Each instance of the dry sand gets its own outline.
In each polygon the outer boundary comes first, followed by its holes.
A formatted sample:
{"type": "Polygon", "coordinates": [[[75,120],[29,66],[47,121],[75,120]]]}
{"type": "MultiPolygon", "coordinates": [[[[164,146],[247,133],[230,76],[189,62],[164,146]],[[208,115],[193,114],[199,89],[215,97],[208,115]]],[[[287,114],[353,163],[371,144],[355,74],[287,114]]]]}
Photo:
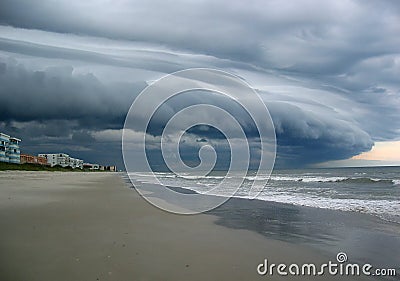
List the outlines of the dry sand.
{"type": "MultiPolygon", "coordinates": [[[[0,180],[0,281],[8,281],[117,280],[261,280],[288,279],[274,276],[259,276],[256,271],[256,266],[266,258],[273,262],[325,262],[329,258],[307,248],[293,244],[269,239],[254,232],[243,230],[235,230],[214,224],[216,218],[210,215],[183,216],[171,214],[160,210],[150,205],[125,183],[120,174],[112,173],[62,173],[40,172],[1,172],[0,180]]],[[[341,277],[320,277],[313,280],[339,280],[341,277]]],[[[296,277],[295,280],[309,280],[309,277],[296,277]]]]}

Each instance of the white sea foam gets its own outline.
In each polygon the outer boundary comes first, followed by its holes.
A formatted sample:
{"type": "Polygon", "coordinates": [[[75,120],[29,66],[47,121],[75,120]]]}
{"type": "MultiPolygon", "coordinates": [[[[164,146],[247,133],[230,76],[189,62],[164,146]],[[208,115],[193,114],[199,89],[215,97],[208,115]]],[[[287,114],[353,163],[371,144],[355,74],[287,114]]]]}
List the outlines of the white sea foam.
{"type": "MultiPolygon", "coordinates": [[[[297,174],[275,174],[271,176],[271,180],[268,185],[262,192],[257,199],[265,201],[270,201],[310,207],[345,211],[360,212],[376,215],[382,218],[395,218],[395,221],[400,222],[400,204],[397,188],[393,190],[393,186],[400,187],[400,179],[394,174],[392,175],[384,174],[387,178],[379,177],[379,174],[372,174],[368,177],[361,173],[357,176],[354,173],[331,175],[320,173],[297,174]]],[[[171,173],[155,173],[156,179],[153,174],[139,173],[131,174],[137,181],[145,183],[160,183],[170,186],[184,187],[204,194],[220,196],[228,196],[232,191],[227,189],[225,193],[223,186],[213,190],[225,177],[217,175],[200,176],[190,175],[177,176],[171,173]]],[[[246,176],[244,185],[234,197],[246,198],[246,192],[250,188],[252,181],[263,181],[267,182],[268,178],[261,176],[246,176]]],[[[243,179],[238,177],[238,181],[243,179]]]]}
{"type": "MultiPolygon", "coordinates": [[[[223,179],[226,177],[222,176],[204,176],[188,175],[183,175],[178,177],[189,180],[193,180],[208,179],[223,179]]],[[[229,178],[228,176],[227,178],[229,178]]]]}
{"type": "MultiPolygon", "coordinates": [[[[314,182],[336,182],[348,179],[347,177],[333,177],[313,176],[279,176],[275,175],[277,176],[271,176],[270,180],[277,181],[291,181],[314,182]]],[[[250,180],[255,180],[252,178],[246,178],[250,180]]]]}
{"type": "Polygon", "coordinates": [[[296,194],[297,195],[289,194],[280,193],[274,194],[260,195],[259,199],[261,200],[278,202],[317,208],[329,209],[345,211],[353,211],[365,213],[378,214],[384,214],[389,213],[393,215],[397,215],[400,214],[400,206],[399,201],[389,200],[367,200],[347,198],[345,199],[324,197],[311,195],[301,194],[302,195],[296,194]]]}
{"type": "MultiPolygon", "coordinates": [[[[290,204],[300,206],[343,211],[359,212],[378,216],[384,219],[388,219],[388,217],[395,218],[394,221],[400,224],[400,202],[396,200],[369,200],[346,198],[334,198],[318,196],[314,194],[310,194],[304,193],[300,194],[298,193],[294,194],[290,192],[282,192],[268,191],[264,190],[256,199],[266,201],[290,204]]],[[[209,195],[224,196],[224,192],[220,190],[216,192],[207,192],[207,193],[209,195]]],[[[247,199],[247,196],[236,195],[233,197],[247,199]]],[[[202,194],[206,193],[196,188],[192,189],[202,194]]]]}
{"type": "Polygon", "coordinates": [[[246,180],[255,181],[266,181],[270,178],[269,177],[259,176],[246,176],[245,178],[246,180]]]}
{"type": "Polygon", "coordinates": [[[274,181],[280,181],[297,182],[301,182],[299,181],[306,182],[336,182],[344,180],[349,179],[348,177],[333,177],[313,176],[282,176],[274,175],[270,177],[271,178],[266,177],[248,176],[244,178],[251,181],[265,181],[269,179],[273,180],[274,181]]]}

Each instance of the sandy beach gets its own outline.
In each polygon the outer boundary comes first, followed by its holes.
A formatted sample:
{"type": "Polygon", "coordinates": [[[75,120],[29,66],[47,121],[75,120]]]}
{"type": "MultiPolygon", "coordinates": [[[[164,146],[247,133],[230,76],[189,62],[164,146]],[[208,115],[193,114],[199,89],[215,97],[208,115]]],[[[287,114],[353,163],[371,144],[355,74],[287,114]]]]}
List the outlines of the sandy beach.
{"type": "MultiPolygon", "coordinates": [[[[250,228],[241,227],[235,228],[229,227],[218,218],[218,213],[187,216],[170,214],[154,207],[141,198],[136,191],[128,186],[121,174],[112,173],[5,172],[0,174],[0,281],[67,280],[276,280],[284,280],[289,277],[269,276],[259,276],[255,268],[266,258],[275,263],[283,262],[288,263],[324,262],[335,258],[323,252],[304,245],[267,237],[250,228]]],[[[338,280],[342,277],[317,276],[315,280],[338,280]]],[[[295,280],[308,280],[313,278],[296,276],[295,280]]]]}

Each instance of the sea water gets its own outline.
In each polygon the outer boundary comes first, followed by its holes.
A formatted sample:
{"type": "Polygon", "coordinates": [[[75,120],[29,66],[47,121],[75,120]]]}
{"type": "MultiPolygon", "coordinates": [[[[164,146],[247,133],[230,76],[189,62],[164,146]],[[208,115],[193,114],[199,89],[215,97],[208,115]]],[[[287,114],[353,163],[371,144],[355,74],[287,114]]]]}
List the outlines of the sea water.
{"type": "MultiPolygon", "coordinates": [[[[248,190],[254,182],[261,183],[265,186],[255,199],[259,200],[270,201],[319,208],[371,214],[392,222],[400,223],[400,167],[364,167],[360,168],[343,168],[276,170],[268,177],[256,176],[256,172],[250,171],[244,176],[239,176],[237,172],[230,174],[230,183],[235,182],[240,186],[233,197],[248,198],[248,190]]],[[[226,176],[226,172],[214,171],[206,175],[200,176],[188,174],[178,175],[168,172],[158,172],[154,173],[158,181],[154,181],[152,175],[148,173],[130,173],[137,183],[161,183],[166,186],[186,188],[202,194],[225,196],[223,187],[219,186],[226,176]]]]}

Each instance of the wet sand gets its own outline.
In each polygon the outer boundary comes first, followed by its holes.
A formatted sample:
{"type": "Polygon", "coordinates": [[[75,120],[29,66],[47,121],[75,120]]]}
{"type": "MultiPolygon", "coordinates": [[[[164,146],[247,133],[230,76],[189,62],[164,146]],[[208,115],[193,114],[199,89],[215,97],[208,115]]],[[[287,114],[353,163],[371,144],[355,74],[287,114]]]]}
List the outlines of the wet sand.
{"type": "MultiPolygon", "coordinates": [[[[325,262],[332,259],[331,255],[305,245],[268,237],[250,228],[242,227],[232,228],[221,217],[230,218],[216,213],[191,216],[176,215],[165,212],[154,207],[141,198],[136,191],[128,187],[119,173],[62,173],[40,172],[1,172],[0,180],[0,281],[27,280],[31,281],[64,280],[276,280],[285,280],[289,277],[269,276],[259,276],[255,268],[266,258],[273,263],[294,263],[325,262]]],[[[342,278],[351,281],[351,277],[318,276],[314,278],[296,276],[294,280],[338,280],[342,278]]]]}
{"type": "Polygon", "coordinates": [[[245,229],[254,231],[263,235],[270,239],[274,239],[300,245],[308,246],[333,258],[338,252],[346,252],[350,261],[361,263],[369,263],[381,267],[398,267],[400,263],[400,224],[386,221],[377,217],[363,213],[349,212],[298,206],[273,202],[232,198],[225,204],[207,213],[218,217],[216,223],[233,229],[245,229]]]}

